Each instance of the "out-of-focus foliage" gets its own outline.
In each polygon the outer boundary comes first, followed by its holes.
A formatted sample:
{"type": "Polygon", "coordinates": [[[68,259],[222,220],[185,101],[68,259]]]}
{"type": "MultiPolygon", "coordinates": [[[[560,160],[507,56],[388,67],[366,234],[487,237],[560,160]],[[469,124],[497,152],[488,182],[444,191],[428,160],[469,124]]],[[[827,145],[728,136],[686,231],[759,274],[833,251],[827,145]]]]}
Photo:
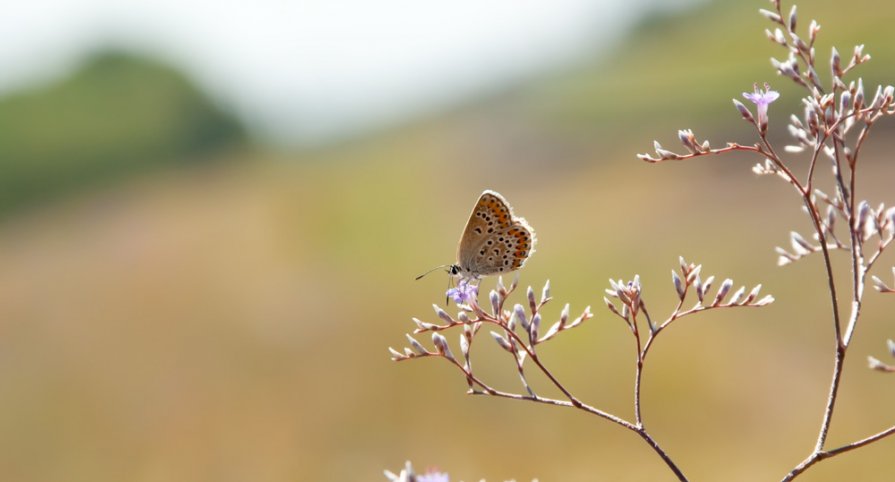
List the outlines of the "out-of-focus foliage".
{"type": "Polygon", "coordinates": [[[237,120],[217,107],[178,72],[156,61],[109,51],[94,55],[78,70],[61,82],[35,88],[0,100],[0,214],[16,207],[102,181],[116,179],[126,174],[146,170],[153,166],[194,162],[207,153],[241,141],[244,137],[243,129],[237,120]]]}
{"type": "MultiPolygon", "coordinates": [[[[783,95],[770,109],[771,130],[779,133],[800,92],[773,74],[767,58],[782,52],[763,37],[765,0],[728,0],[646,23],[610,55],[423,120],[322,149],[275,154],[237,149],[212,158],[233,160],[197,165],[192,161],[242,135],[171,71],[120,58],[106,67],[120,80],[86,81],[88,70],[59,87],[46,88],[0,102],[3,143],[0,176],[31,180],[28,200],[60,189],[44,188],[43,175],[61,185],[97,182],[86,173],[116,173],[114,188],[89,190],[0,225],[0,479],[26,482],[51,480],[134,481],[375,481],[410,458],[419,468],[437,464],[455,480],[532,480],[574,482],[668,479],[669,473],[636,436],[572,411],[465,395],[464,377],[439,363],[393,364],[386,347],[402,345],[413,316],[431,319],[431,303],[443,303],[446,280],[435,273],[415,283],[413,277],[434,265],[453,262],[457,240],[475,199],[485,187],[502,192],[538,232],[539,248],[521,274],[523,286],[551,280],[553,293],[577,310],[592,304],[596,317],[542,353],[556,375],[590,403],[629,416],[634,355],[624,324],[600,308],[607,279],[642,277],[657,318],[676,301],[669,273],[681,256],[748,284],[761,283],[778,301],[766,308],[681,320],[655,348],[643,382],[645,422],[693,480],[777,480],[811,449],[828,387],[833,344],[819,258],[778,269],[773,248],[807,225],[791,190],[777,179],[754,177],[748,157],[651,166],[635,159],[657,139],[671,146],[677,129],[690,128],[716,143],[755,140],[729,99],[766,80],[783,95]],[[132,170],[161,165],[190,165],[133,181],[132,170]]],[[[831,436],[844,442],[877,431],[895,406],[895,384],[864,366],[862,354],[877,354],[893,333],[891,300],[870,294],[831,436]]],[[[877,28],[894,11],[887,3],[851,0],[844,16],[832,0],[800,3],[803,21],[819,18],[826,53],[833,38],[843,53],[859,42],[873,55],[865,83],[894,81],[886,71],[893,62],[890,29],[877,28]]],[[[890,440],[819,467],[812,480],[887,480],[892,469],[890,440]]],[[[891,142],[881,121],[862,155],[862,196],[892,202],[891,142]]],[[[497,346],[482,344],[480,369],[498,388],[517,389],[520,380],[497,346]]],[[[535,389],[554,396],[544,379],[536,379],[535,389]]],[[[847,274],[846,258],[835,259],[847,274]]]]}
{"type": "MultiPolygon", "coordinates": [[[[757,13],[759,8],[771,8],[765,1],[718,0],[688,11],[671,13],[659,12],[644,18],[623,42],[616,44],[609,55],[532,86],[525,101],[534,116],[543,117],[546,129],[581,136],[594,136],[595,125],[601,130],[596,135],[610,139],[628,135],[632,128],[660,135],[662,126],[695,127],[695,122],[712,116],[713,120],[702,133],[721,135],[740,122],[737,116],[728,115],[732,108],[729,99],[751,89],[751,82],[766,82],[788,94],[775,107],[782,109],[798,108],[797,89],[792,82],[778,77],[770,67],[770,56],[785,61],[787,54],[783,48],[765,39],[763,30],[774,26],[757,13]]],[[[817,19],[822,28],[817,47],[818,64],[828,66],[831,47],[835,45],[846,58],[856,44],[866,44],[866,50],[874,59],[859,70],[867,85],[892,82],[889,66],[895,61],[895,45],[889,36],[890,18],[886,15],[860,15],[856,12],[879,10],[877,4],[864,0],[853,1],[845,8],[854,14],[843,21],[843,3],[835,0],[799,1],[799,29],[805,32],[811,19],[817,19]]],[[[830,71],[824,70],[819,74],[828,81],[830,71]]]]}

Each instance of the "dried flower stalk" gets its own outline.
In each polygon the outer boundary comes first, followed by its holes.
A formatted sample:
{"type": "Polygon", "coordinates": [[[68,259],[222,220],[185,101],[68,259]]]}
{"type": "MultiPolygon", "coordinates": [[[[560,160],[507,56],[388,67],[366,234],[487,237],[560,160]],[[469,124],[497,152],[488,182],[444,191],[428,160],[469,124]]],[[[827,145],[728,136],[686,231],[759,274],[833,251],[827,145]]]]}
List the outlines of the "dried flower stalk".
{"type": "MultiPolygon", "coordinates": [[[[880,203],[874,209],[868,201],[857,198],[857,172],[861,150],[872,127],[881,117],[895,115],[894,86],[878,86],[872,98],[866,100],[862,78],[846,82],[845,75],[871,58],[863,52],[863,45],[857,45],[845,64],[837,49],[832,49],[829,62],[830,80],[827,86],[818,73],[815,43],[820,27],[816,21],[811,21],[804,40],[797,31],[796,6],[786,16],[779,0],[772,0],[773,9],[759,11],[776,26],[765,31],[767,38],[787,50],[787,60],[770,59],[778,74],[791,80],[806,90],[807,94],[802,100],[804,111],[802,117],[792,115],[787,129],[796,142],[784,148],[785,153],[811,153],[806,173],[801,177],[795,173],[795,164],[780,156],[767,137],[767,106],[778,97],[769,87],[745,96],[757,105],[758,117],[736,99],[733,103],[744,119],[755,127],[759,141],[749,147],[729,142],[725,148],[692,150],[692,146],[698,143],[692,131],[686,131],[688,139],[682,141],[687,153],[679,154],[657,147],[655,155],[640,154],[642,160],[655,163],[737,151],[750,152],[764,159],[752,169],[757,174],[778,176],[792,186],[801,199],[814,231],[809,239],[796,232],[790,232],[790,249],[777,248],[778,264],[785,265],[818,253],[822,254],[827,276],[835,346],[833,374],[816,443],[811,453],[782,479],[792,480],[817,462],[866,445],[895,433],[895,425],[862,440],[831,449],[826,448],[826,441],[834,413],[843,371],[843,363],[859,322],[868,273],[895,236],[895,209],[880,203]],[[850,299],[847,318],[840,307],[839,292],[844,290],[836,284],[830,253],[835,250],[846,250],[851,260],[852,279],[847,289],[850,299]],[[833,176],[833,195],[814,188],[818,160],[822,153],[830,162],[833,176]]],[[[884,293],[894,292],[880,277],[872,276],[875,289],[884,293]]],[[[880,371],[895,371],[875,358],[869,357],[870,367],[880,371]]]]}
{"type": "MultiPolygon", "coordinates": [[[[833,47],[829,62],[829,80],[824,82],[818,66],[815,44],[820,27],[814,19],[800,35],[795,5],[786,14],[779,0],[771,0],[772,8],[759,10],[774,26],[764,32],[770,41],[786,50],[786,60],[770,59],[777,73],[805,89],[802,116],[792,115],[786,128],[794,141],[779,152],[767,137],[771,123],[768,107],[780,96],[766,84],[742,95],[755,106],[755,112],[737,99],[732,100],[741,117],[755,129],[757,141],[750,146],[730,142],[716,149],[688,128],[677,132],[685,152],[677,153],[654,142],[654,154],[638,154],[639,159],[652,163],[686,160],[738,151],[755,154],[762,160],[751,169],[757,174],[779,177],[794,189],[813,228],[809,236],[790,231],[788,248],[777,247],[778,264],[782,266],[820,254],[825,267],[835,349],[833,371],[816,442],[809,454],[782,478],[791,481],[818,462],[879,441],[895,433],[895,426],[839,447],[828,448],[826,443],[841,383],[844,360],[858,327],[868,275],[878,293],[894,293],[895,289],[870,272],[895,237],[895,208],[857,198],[857,172],[861,150],[874,124],[882,117],[895,114],[895,88],[878,86],[873,96],[866,96],[862,79],[845,80],[854,69],[870,59],[859,44],[846,59],[833,47]],[[849,286],[838,286],[831,258],[834,251],[846,252],[852,264],[849,286]],[[828,193],[815,187],[820,157],[829,160],[833,184],[828,193]],[[780,154],[809,153],[807,167],[792,162],[780,154]],[[839,297],[846,292],[851,300],[847,307],[841,306],[839,297]]],[[[547,326],[543,309],[552,299],[548,280],[538,298],[532,286],[526,290],[524,303],[509,304],[519,278],[506,288],[501,278],[489,294],[486,308],[478,304],[478,285],[464,280],[447,293],[459,307],[455,317],[435,304],[437,324],[413,318],[415,335],[431,334],[433,349],[426,348],[408,333],[409,346],[400,351],[390,348],[393,361],[403,361],[424,358],[442,358],[462,372],[470,394],[505,398],[576,409],[601,418],[634,433],[644,440],[680,481],[688,479],[644,425],[641,406],[642,375],[650,350],[661,332],[677,320],[696,313],[721,308],[762,307],[774,301],[773,296],[760,296],[761,285],[737,288],[729,277],[715,285],[715,276],[701,277],[702,266],[679,259],[679,269],[672,270],[671,281],[679,302],[664,319],[654,319],[649,312],[638,275],[629,281],[611,279],[603,301],[608,311],[626,324],[636,347],[632,421],[585,403],[568,390],[547,366],[536,348],[593,317],[588,306],[571,322],[569,304],[564,305],[557,320],[547,326]],[[484,325],[498,347],[512,357],[523,389],[520,393],[497,391],[475,372],[472,361],[473,343],[484,325]],[[528,370],[538,371],[547,378],[562,397],[548,397],[537,392],[528,381],[528,370]],[[452,350],[443,332],[459,331],[459,357],[452,350]]],[[[882,372],[895,372],[895,366],[868,356],[869,368],[882,372]]],[[[895,342],[888,340],[889,353],[895,358],[895,342]]]]}

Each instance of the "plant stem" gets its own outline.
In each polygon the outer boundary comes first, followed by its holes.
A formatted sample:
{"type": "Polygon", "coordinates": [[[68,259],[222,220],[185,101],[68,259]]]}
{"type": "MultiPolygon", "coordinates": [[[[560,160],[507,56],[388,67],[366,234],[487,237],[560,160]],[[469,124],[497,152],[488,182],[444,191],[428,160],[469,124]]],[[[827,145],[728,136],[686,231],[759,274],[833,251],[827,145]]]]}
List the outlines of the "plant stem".
{"type": "MultiPolygon", "coordinates": [[[[492,388],[472,374],[466,374],[477,385],[481,387],[483,391],[469,391],[473,395],[487,395],[516,400],[523,400],[552,405],[579,409],[588,413],[599,416],[610,421],[639,435],[656,453],[681,482],[687,482],[688,480],[681,470],[661,447],[656,440],[652,438],[642,424],[633,424],[623,419],[576,400],[577,404],[570,401],[551,399],[533,395],[523,395],[504,392],[492,388]]],[[[462,366],[456,361],[451,362],[465,373],[462,366]]]]}
{"type": "Polygon", "coordinates": [[[667,454],[650,435],[646,431],[642,426],[636,431],[660,457],[677,477],[679,481],[685,482],[688,480],[667,454]]]}
{"type": "Polygon", "coordinates": [[[787,482],[794,479],[810,467],[820,461],[864,446],[895,434],[895,425],[866,438],[830,450],[822,451],[816,451],[797,466],[788,474],[782,480],[782,482],[787,482]]]}

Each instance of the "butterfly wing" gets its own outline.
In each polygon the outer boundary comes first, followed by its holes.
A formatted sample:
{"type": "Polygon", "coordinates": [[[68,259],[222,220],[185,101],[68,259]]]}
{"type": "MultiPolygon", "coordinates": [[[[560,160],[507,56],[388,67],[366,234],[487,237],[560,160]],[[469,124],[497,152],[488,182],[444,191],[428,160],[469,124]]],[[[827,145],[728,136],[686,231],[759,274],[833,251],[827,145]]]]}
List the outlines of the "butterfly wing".
{"type": "Polygon", "coordinates": [[[528,258],[534,253],[537,240],[534,231],[524,218],[514,218],[510,227],[500,233],[506,247],[507,259],[510,262],[503,265],[509,268],[500,271],[516,270],[523,267],[528,258]]]}
{"type": "Polygon", "coordinates": [[[486,189],[480,197],[474,207],[460,240],[457,257],[462,274],[471,277],[476,277],[511,271],[522,267],[533,251],[536,240],[534,231],[523,218],[515,217],[510,206],[500,194],[486,189]]]}

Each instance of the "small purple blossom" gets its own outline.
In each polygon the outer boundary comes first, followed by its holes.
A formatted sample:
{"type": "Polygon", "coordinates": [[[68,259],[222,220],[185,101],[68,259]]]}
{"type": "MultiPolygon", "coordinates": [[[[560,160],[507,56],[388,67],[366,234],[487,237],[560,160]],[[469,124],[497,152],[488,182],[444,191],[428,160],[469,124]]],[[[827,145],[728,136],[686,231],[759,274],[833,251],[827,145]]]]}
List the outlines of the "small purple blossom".
{"type": "Polygon", "coordinates": [[[765,107],[779,98],[779,92],[770,90],[769,84],[765,83],[764,86],[765,88],[763,92],[756,83],[754,86],[754,92],[750,93],[746,92],[742,93],[744,97],[754,103],[760,108],[763,106],[765,107]]]}
{"type": "Polygon", "coordinates": [[[463,304],[468,302],[477,298],[478,292],[478,286],[474,284],[469,283],[469,281],[465,279],[461,279],[456,287],[448,289],[446,295],[458,304],[463,304]]]}
{"type": "Polygon", "coordinates": [[[760,90],[757,84],[754,84],[754,90],[752,93],[744,92],[743,95],[746,99],[756,104],[758,113],[758,125],[762,132],[766,131],[768,120],[767,113],[769,104],[775,101],[780,96],[779,92],[770,90],[770,86],[766,83],[764,85],[764,91],[760,90]]]}

